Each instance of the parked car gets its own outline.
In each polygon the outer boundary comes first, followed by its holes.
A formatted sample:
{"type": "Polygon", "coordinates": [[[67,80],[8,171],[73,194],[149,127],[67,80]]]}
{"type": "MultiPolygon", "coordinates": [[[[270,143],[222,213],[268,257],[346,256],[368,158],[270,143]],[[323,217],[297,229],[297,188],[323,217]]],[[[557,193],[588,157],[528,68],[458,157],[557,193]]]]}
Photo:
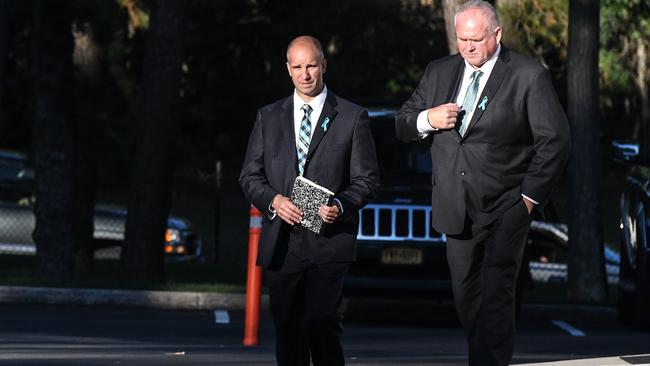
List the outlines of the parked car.
{"type": "MultiPolygon", "coordinates": [[[[0,254],[35,254],[36,248],[32,235],[35,225],[35,218],[33,210],[33,197],[34,173],[25,155],[21,153],[0,150],[0,254]]],[[[118,258],[124,239],[127,212],[125,208],[113,205],[99,205],[95,208],[93,240],[96,258],[118,258]]],[[[164,249],[167,260],[184,260],[202,258],[202,243],[193,226],[188,220],[174,216],[170,216],[167,221],[164,249]]]]}
{"type": "Polygon", "coordinates": [[[613,141],[614,159],[623,164],[626,169],[624,180],[621,185],[621,190],[619,203],[621,239],[621,257],[620,274],[618,288],[618,310],[619,318],[623,323],[650,328],[650,247],[648,239],[650,220],[648,205],[650,205],[650,155],[647,147],[635,142],[613,141]]]}
{"type": "MultiPolygon", "coordinates": [[[[396,292],[418,294],[425,292],[442,299],[450,297],[451,293],[450,275],[446,258],[446,236],[431,229],[431,181],[432,167],[428,142],[401,143],[395,136],[394,117],[396,109],[386,108],[370,108],[371,128],[376,145],[380,172],[381,184],[377,198],[359,212],[358,247],[357,260],[351,267],[345,281],[345,289],[351,293],[375,293],[396,292]]],[[[526,259],[522,269],[519,286],[523,286],[526,280],[537,282],[562,282],[567,280],[567,256],[568,230],[565,224],[533,220],[527,241],[526,259]]],[[[606,253],[609,282],[615,283],[618,278],[618,254],[607,247],[606,253]]]]}

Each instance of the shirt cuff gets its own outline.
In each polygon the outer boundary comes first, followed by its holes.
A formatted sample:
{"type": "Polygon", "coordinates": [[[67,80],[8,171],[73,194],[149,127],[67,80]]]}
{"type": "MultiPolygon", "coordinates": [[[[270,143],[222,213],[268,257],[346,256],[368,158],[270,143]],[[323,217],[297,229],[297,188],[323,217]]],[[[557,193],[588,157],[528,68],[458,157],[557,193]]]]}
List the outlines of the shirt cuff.
{"type": "Polygon", "coordinates": [[[420,135],[420,137],[426,137],[429,133],[439,130],[430,126],[428,119],[428,110],[424,110],[418,114],[417,121],[417,128],[420,135]]]}
{"type": "Polygon", "coordinates": [[[531,202],[537,205],[539,205],[539,202],[538,202],[527,196],[523,194],[520,195],[525,198],[531,202]]]}
{"type": "Polygon", "coordinates": [[[343,215],[344,210],[343,206],[338,198],[333,198],[333,200],[336,205],[340,211],[339,216],[343,215]]]}
{"type": "Polygon", "coordinates": [[[277,211],[276,210],[272,208],[272,204],[273,200],[269,203],[268,209],[267,216],[269,220],[273,220],[277,215],[277,211]]]}

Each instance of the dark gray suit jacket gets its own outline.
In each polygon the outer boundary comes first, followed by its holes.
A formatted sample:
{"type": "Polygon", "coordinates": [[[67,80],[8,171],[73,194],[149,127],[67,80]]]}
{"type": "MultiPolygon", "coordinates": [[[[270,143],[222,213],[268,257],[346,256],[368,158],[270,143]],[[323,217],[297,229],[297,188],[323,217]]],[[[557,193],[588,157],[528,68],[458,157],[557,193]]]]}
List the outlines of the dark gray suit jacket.
{"type": "MultiPolygon", "coordinates": [[[[354,261],[356,254],[356,238],[358,227],[358,211],[375,196],[378,184],[378,169],[374,143],[370,130],[367,110],[335,95],[329,90],[319,121],[313,125],[315,129],[310,144],[304,176],[333,191],[344,207],[344,215],[332,224],[326,224],[320,236],[308,231],[305,246],[309,249],[310,259],[318,263],[354,261]],[[327,129],[323,128],[324,118],[329,118],[327,129]]],[[[279,193],[289,197],[297,171],[297,159],[293,115],[293,95],[259,109],[249,141],[246,156],[239,180],[246,198],[265,215],[274,196],[279,193]]],[[[270,221],[266,215],[263,220],[257,262],[262,267],[268,267],[278,244],[286,245],[290,226],[278,217],[270,221]]]]}
{"type": "MultiPolygon", "coordinates": [[[[449,234],[456,234],[462,232],[466,212],[477,225],[488,225],[508,208],[520,201],[523,194],[542,204],[548,200],[563,171],[569,154],[570,136],[568,121],[555,93],[549,72],[534,60],[502,47],[498,59],[483,91],[478,97],[479,103],[487,98],[484,110],[478,105],[463,138],[454,130],[441,130],[430,134],[433,167],[432,184],[432,225],[437,231],[449,234]]],[[[455,101],[465,64],[461,56],[456,54],[432,62],[428,65],[419,85],[396,116],[396,132],[399,139],[406,142],[419,139],[416,120],[421,111],[443,104],[455,101]]]]}

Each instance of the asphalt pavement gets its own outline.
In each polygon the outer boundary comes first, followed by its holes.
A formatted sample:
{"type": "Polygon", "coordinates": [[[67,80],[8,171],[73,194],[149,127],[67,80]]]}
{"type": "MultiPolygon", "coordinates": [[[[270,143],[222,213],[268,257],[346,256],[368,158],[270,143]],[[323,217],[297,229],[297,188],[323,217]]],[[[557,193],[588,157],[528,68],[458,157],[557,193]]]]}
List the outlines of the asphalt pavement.
{"type": "MultiPolygon", "coordinates": [[[[15,287],[0,287],[0,365],[78,366],[119,365],[273,365],[273,330],[264,297],[258,346],[243,347],[244,295],[238,294],[173,293],[158,291],[91,290],[15,287]]],[[[398,299],[368,299],[348,298],[345,302],[346,310],[344,341],[347,365],[466,365],[464,334],[457,323],[452,304],[398,299]]],[[[624,327],[618,323],[614,309],[608,307],[543,305],[525,304],[522,312],[513,364],[526,365],[650,365],[650,333],[624,327]]]]}

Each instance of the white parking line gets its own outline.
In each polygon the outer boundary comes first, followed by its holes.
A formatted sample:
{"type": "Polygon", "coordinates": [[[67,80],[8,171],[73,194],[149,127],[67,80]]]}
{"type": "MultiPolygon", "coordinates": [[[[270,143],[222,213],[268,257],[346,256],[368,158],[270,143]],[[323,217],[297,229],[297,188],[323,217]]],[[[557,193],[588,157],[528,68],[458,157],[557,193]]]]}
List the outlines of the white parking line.
{"type": "Polygon", "coordinates": [[[580,337],[586,336],[586,334],[582,331],[574,327],[568,323],[563,321],[557,320],[552,320],[551,322],[558,327],[566,331],[571,335],[573,336],[580,337]]]}
{"type": "Polygon", "coordinates": [[[228,324],[230,323],[230,319],[229,314],[227,310],[214,310],[215,322],[215,323],[220,324],[228,324]]]}

